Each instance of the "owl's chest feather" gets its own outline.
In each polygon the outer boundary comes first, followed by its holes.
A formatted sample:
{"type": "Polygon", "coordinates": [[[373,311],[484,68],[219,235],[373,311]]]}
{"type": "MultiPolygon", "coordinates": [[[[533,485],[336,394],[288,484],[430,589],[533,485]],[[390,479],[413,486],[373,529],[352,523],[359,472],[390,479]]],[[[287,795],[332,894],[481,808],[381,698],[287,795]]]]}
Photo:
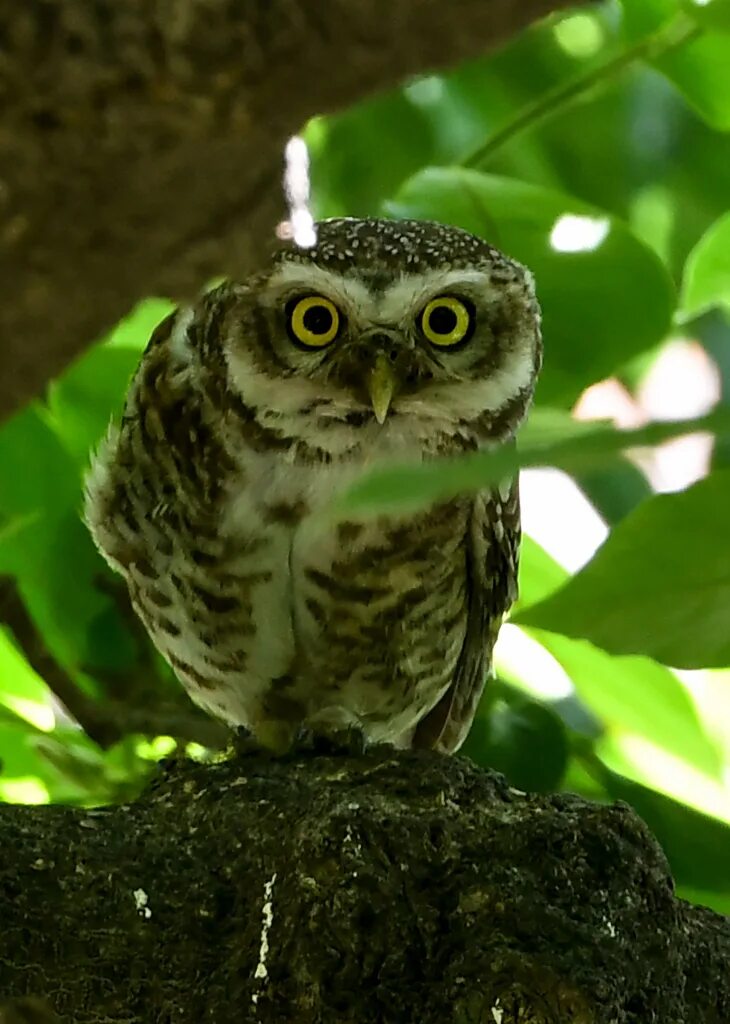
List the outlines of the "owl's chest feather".
{"type": "Polygon", "coordinates": [[[164,539],[164,513],[149,520],[148,552],[155,569],[155,584],[146,579],[142,562],[131,567],[130,584],[137,607],[158,645],[198,702],[231,722],[255,728],[268,721],[302,722],[334,708],[364,726],[370,738],[385,739],[404,732],[441,697],[450,683],[464,642],[467,612],[465,538],[470,506],[468,498],[406,516],[353,521],[336,517],[333,502],[362,470],[362,464],[301,467],[257,453],[245,452],[238,473],[231,475],[215,515],[198,538],[199,550],[188,549],[182,534],[176,544],[164,539]]]}
{"type": "Polygon", "coordinates": [[[463,572],[451,581],[448,570],[461,567],[458,515],[385,517],[359,522],[343,520],[334,514],[334,501],[362,471],[362,465],[296,466],[253,454],[247,458],[241,477],[230,491],[221,521],[221,533],[231,541],[231,551],[253,552],[236,571],[256,572],[262,581],[251,595],[251,615],[256,629],[249,665],[258,675],[275,676],[290,673],[293,665],[316,664],[325,653],[330,660],[334,647],[343,643],[351,656],[355,647],[375,644],[401,658],[403,621],[419,612],[428,619],[426,606],[442,597],[441,606],[463,599],[463,572]],[[251,546],[256,538],[264,543],[251,546]]]}

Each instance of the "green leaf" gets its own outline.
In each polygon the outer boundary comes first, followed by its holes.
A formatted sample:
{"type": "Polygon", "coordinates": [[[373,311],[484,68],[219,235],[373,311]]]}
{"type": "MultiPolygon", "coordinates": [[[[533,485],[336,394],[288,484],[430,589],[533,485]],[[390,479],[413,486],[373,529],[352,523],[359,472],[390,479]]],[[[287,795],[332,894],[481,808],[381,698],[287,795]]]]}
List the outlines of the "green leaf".
{"type": "Polygon", "coordinates": [[[406,92],[399,90],[369,99],[346,111],[326,118],[317,118],[306,127],[305,136],[310,151],[312,192],[318,218],[342,215],[357,216],[371,215],[385,197],[391,195],[404,179],[425,163],[432,161],[434,156],[433,131],[423,111],[410,100],[406,92]]]}
{"type": "Polygon", "coordinates": [[[54,715],[47,687],[32,669],[16,646],[10,631],[0,627],[0,705],[16,716],[35,727],[42,729],[52,729],[54,722],[54,715]]]}
{"type": "Polygon", "coordinates": [[[714,473],[683,493],[657,496],[644,503],[617,526],[589,564],[567,582],[563,588],[536,605],[519,612],[516,622],[586,639],[615,654],[644,654],[670,665],[685,668],[722,667],[730,665],[730,537],[727,520],[730,507],[730,470],[714,473]]]}
{"type": "Polygon", "coordinates": [[[390,215],[430,219],[460,226],[484,238],[524,264],[534,273],[543,314],[546,360],[538,391],[539,402],[570,406],[586,386],[609,375],[629,359],[660,341],[668,330],[673,304],[671,283],[659,259],[618,220],[578,199],[512,179],[454,167],[426,168],[407,181],[387,208],[390,215]]]}
{"type": "Polygon", "coordinates": [[[608,470],[590,470],[576,475],[575,481],[597,511],[608,525],[612,526],[626,516],[642,501],[651,496],[652,488],[644,473],[626,457],[622,457],[608,470]]]}
{"type": "Polygon", "coordinates": [[[135,349],[140,356],[146,346],[155,327],[175,308],[175,304],[166,299],[151,297],[143,300],[136,305],[127,316],[118,323],[100,343],[100,345],[135,349]]]}
{"type": "MultiPolygon", "coordinates": [[[[21,592],[31,616],[40,630],[49,649],[69,669],[79,668],[88,662],[92,625],[103,610],[110,608],[112,602],[96,587],[97,579],[110,576],[110,571],[99,554],[75,509],[61,516],[45,521],[27,537],[21,549],[13,552],[8,559],[10,568],[18,577],[21,592]]],[[[5,569],[4,553],[0,548],[0,570],[5,569]]],[[[119,632],[124,633],[124,627],[120,625],[119,632]]]]}
{"type": "Polygon", "coordinates": [[[621,6],[623,10],[623,26],[626,37],[630,42],[635,42],[655,33],[658,29],[666,27],[676,18],[679,12],[679,6],[677,0],[621,0],[621,6]]]}
{"type": "Polygon", "coordinates": [[[57,433],[79,464],[84,467],[88,464],[90,448],[94,447],[106,430],[112,417],[119,417],[130,379],[154,329],[175,306],[167,300],[151,298],[139,303],[106,337],[73,363],[62,376],[49,385],[47,399],[49,418],[57,433]]]}
{"type": "MultiPolygon", "coordinates": [[[[693,702],[680,680],[665,667],[649,659],[638,657],[614,657],[588,643],[541,630],[529,630],[530,634],[552,655],[570,677],[581,704],[609,730],[616,729],[636,733],[714,778],[719,778],[723,768],[723,759],[714,741],[706,733],[693,702]]],[[[567,572],[531,538],[523,535],[520,562],[520,598],[516,612],[546,598],[570,578],[567,572]]],[[[521,616],[513,613],[513,621],[521,616]]]]}
{"type": "Polygon", "coordinates": [[[43,777],[44,773],[37,757],[32,748],[32,741],[35,734],[33,730],[19,722],[6,724],[2,715],[0,719],[0,801],[4,802],[41,804],[49,801],[49,790],[43,777]]]}
{"type": "Polygon", "coordinates": [[[525,791],[544,792],[554,790],[560,783],[566,769],[568,758],[568,746],[565,726],[557,714],[546,706],[501,686],[499,700],[486,702],[486,709],[480,711],[463,749],[463,753],[480,764],[501,771],[513,785],[525,791]]]}
{"type": "Polygon", "coordinates": [[[725,891],[717,891],[689,886],[678,886],[676,893],[677,897],[691,903],[708,907],[717,913],[730,917],[730,884],[725,891]]]}
{"type": "Polygon", "coordinates": [[[111,572],[97,551],[75,508],[53,516],[38,516],[21,523],[17,530],[0,531],[0,572],[16,576],[23,600],[49,651],[71,672],[83,667],[114,665],[125,671],[134,650],[134,643],[119,610],[98,586],[99,580],[111,577],[111,572]],[[105,649],[102,653],[98,647],[103,640],[105,649]]]}
{"type": "Polygon", "coordinates": [[[682,7],[700,26],[726,33],[730,33],[730,0],[683,0],[682,7]]]}
{"type": "Polygon", "coordinates": [[[43,758],[61,775],[80,790],[91,793],[99,791],[104,759],[102,752],[82,733],[71,733],[59,729],[59,733],[35,738],[33,745],[38,754],[43,758]]]}
{"type": "MultiPolygon", "coordinates": [[[[685,266],[682,288],[681,313],[686,319],[696,316],[715,306],[722,306],[730,313],[730,213],[726,213],[713,224],[705,233],[688,256],[685,266]]],[[[730,62],[730,51],[727,58],[730,62]]]]}
{"type": "Polygon", "coordinates": [[[602,780],[611,798],[629,803],[644,820],[661,845],[669,861],[677,885],[728,892],[728,865],[730,861],[730,827],[719,821],[692,809],[668,797],[607,770],[602,773],[602,780]]]}
{"type": "Polygon", "coordinates": [[[704,120],[713,128],[720,131],[730,131],[730,47],[728,36],[719,32],[707,32],[698,38],[687,43],[677,50],[662,57],[655,62],[658,69],[671,80],[704,120]]]}
{"type": "Polygon", "coordinates": [[[519,600],[518,607],[527,606],[538,602],[560,587],[569,576],[568,572],[556,561],[532,538],[523,533],[520,554],[519,589],[519,600]]]}
{"type": "Polygon", "coordinates": [[[594,753],[606,767],[626,778],[637,782],[710,816],[730,825],[730,803],[722,774],[713,776],[697,770],[695,766],[677,758],[669,752],[635,734],[615,730],[598,738],[594,746],[594,753]]]}
{"type": "Polygon", "coordinates": [[[617,459],[626,449],[659,444],[671,438],[701,431],[716,433],[718,437],[730,434],[730,410],[723,409],[699,419],[677,422],[656,422],[635,430],[618,430],[607,425],[574,421],[562,414],[556,418],[553,410],[536,410],[532,413],[527,427],[523,429],[519,445],[450,458],[435,459],[425,463],[388,463],[367,473],[346,490],[335,506],[343,513],[369,516],[382,512],[414,509],[451,498],[456,494],[472,492],[511,475],[520,467],[554,466],[573,474],[616,464],[617,459]]]}
{"type": "Polygon", "coordinates": [[[669,29],[668,40],[674,28],[677,36],[687,27],[691,30],[692,22],[707,31],[697,32],[681,44],[656,57],[651,63],[671,82],[705,121],[712,127],[721,131],[730,130],[730,48],[726,32],[729,21],[727,0],[716,0],[711,4],[685,3],[683,8],[690,13],[691,20],[679,9],[675,0],[622,0],[627,38],[634,42],[658,31],[669,29]]]}
{"type": "Polygon", "coordinates": [[[57,433],[80,465],[84,467],[88,465],[91,450],[105,433],[113,416],[118,418],[122,411],[124,397],[131,377],[140,359],[140,353],[136,348],[106,345],[95,347],[70,367],[64,375],[48,387],[48,406],[57,433]]]}
{"type": "Polygon", "coordinates": [[[664,666],[647,658],[637,657],[614,657],[584,641],[538,630],[532,634],[551,653],[567,672],[582,702],[607,728],[636,733],[713,778],[720,778],[723,768],[723,762],[716,745],[706,734],[690,696],[678,678],[664,666]]]}
{"type": "MultiPolygon", "coordinates": [[[[598,718],[607,729],[618,729],[638,734],[716,779],[722,773],[722,758],[713,740],[706,734],[694,704],[680,680],[664,666],[642,657],[614,657],[588,643],[541,630],[529,630],[530,634],[554,657],[570,677],[582,705],[598,718]]],[[[523,536],[520,563],[520,600],[517,611],[546,598],[570,578],[567,572],[531,538],[523,536]]]]}
{"type": "Polygon", "coordinates": [[[0,512],[10,516],[24,516],[34,513],[48,514],[72,507],[80,498],[80,475],[76,465],[46,420],[44,412],[39,405],[33,404],[13,417],[0,428],[0,512]]]}

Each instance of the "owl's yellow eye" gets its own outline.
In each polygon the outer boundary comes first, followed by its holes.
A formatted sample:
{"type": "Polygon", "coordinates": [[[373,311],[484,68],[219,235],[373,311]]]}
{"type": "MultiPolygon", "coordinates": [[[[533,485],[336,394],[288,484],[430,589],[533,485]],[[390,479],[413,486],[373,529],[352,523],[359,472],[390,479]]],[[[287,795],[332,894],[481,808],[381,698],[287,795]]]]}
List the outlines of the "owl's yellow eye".
{"type": "Polygon", "coordinates": [[[336,306],[326,297],[319,295],[310,295],[293,301],[287,308],[289,332],[293,340],[300,345],[309,348],[321,348],[330,344],[337,336],[340,326],[340,314],[336,306]]]}
{"type": "Polygon", "coordinates": [[[420,326],[424,336],[432,345],[442,348],[452,348],[467,341],[474,329],[474,311],[470,304],[453,296],[444,295],[432,299],[423,310],[420,320],[420,326]]]}

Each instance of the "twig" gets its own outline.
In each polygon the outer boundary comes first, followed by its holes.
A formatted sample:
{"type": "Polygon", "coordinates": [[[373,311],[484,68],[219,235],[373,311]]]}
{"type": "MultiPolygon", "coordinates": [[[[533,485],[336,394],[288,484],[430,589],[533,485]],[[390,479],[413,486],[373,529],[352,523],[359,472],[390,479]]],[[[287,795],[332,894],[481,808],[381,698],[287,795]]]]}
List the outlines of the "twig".
{"type": "Polygon", "coordinates": [[[137,733],[150,736],[167,735],[188,742],[197,742],[212,749],[219,749],[225,746],[230,735],[226,727],[198,711],[191,705],[189,711],[167,706],[131,707],[118,700],[103,703],[90,698],[80,690],[71,676],[47,649],[42,636],[29,615],[13,577],[0,575],[0,621],[8,626],[27,661],[86,734],[103,749],[107,749],[127,735],[137,733]]]}
{"type": "Polygon", "coordinates": [[[680,16],[670,24],[626,49],[613,58],[577,77],[548,91],[537,100],[523,108],[514,119],[495,132],[459,162],[461,166],[478,168],[492,158],[499,149],[526,130],[536,127],[564,108],[567,104],[586,95],[597,86],[612,79],[628,67],[643,60],[655,60],[701,35],[701,28],[688,17],[680,16]]]}

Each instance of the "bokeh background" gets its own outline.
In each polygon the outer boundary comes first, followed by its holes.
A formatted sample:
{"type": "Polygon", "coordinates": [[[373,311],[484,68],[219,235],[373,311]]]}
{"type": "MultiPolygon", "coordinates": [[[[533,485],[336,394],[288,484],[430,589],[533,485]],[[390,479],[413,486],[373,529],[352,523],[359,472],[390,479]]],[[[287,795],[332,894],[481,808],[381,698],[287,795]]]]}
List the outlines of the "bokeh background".
{"type": "MultiPolygon", "coordinates": [[[[419,216],[458,224],[486,238],[533,269],[544,314],[546,360],[533,415],[524,435],[522,476],[524,538],[520,604],[498,640],[496,679],[488,689],[465,752],[505,773],[515,786],[531,790],[570,790],[601,801],[626,800],[642,815],[664,846],[682,895],[730,914],[730,468],[728,401],[730,351],[730,2],[613,0],[544,21],[496,53],[444,75],[422,78],[359,106],[302,126],[311,158],[315,215],[419,216]]],[[[153,295],[48,387],[48,394],[0,427],[0,800],[97,804],[131,798],[165,754],[213,757],[228,741],[225,731],[193,708],[131,615],[124,588],[99,558],[79,518],[87,455],[121,407],[126,385],[152,329],[172,306],[153,295]]],[[[419,487],[441,487],[448,471],[437,465],[427,477],[385,478],[360,493],[372,505],[412,500],[419,487]]],[[[464,486],[479,486],[488,468],[474,465],[462,474],[464,486]]]]}

